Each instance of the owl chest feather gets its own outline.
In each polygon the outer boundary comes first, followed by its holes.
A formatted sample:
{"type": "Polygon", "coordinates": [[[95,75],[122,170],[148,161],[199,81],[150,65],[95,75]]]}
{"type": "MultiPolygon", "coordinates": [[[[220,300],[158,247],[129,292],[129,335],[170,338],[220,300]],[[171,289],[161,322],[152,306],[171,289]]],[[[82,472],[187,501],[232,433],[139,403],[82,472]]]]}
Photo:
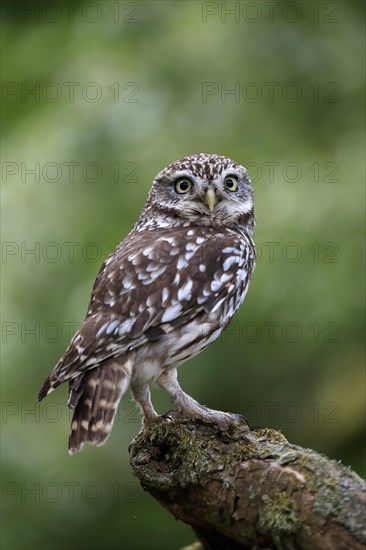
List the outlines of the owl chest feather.
{"type": "MultiPolygon", "coordinates": [[[[182,277],[182,283],[172,290],[171,299],[173,305],[168,307],[180,310],[183,318],[189,314],[185,321],[181,322],[182,318],[173,316],[160,326],[163,332],[158,339],[139,351],[137,355],[137,363],[144,366],[140,373],[153,380],[157,378],[164,369],[178,366],[202,351],[211,343],[218,338],[242,303],[246,294],[253,267],[253,262],[247,249],[248,242],[244,241],[236,248],[224,246],[218,248],[216,243],[215,259],[199,265],[196,275],[198,279],[197,285],[184,283],[186,278],[182,277]],[[158,355],[159,359],[158,365],[154,360],[158,355]],[[205,264],[205,271],[201,268],[205,264]],[[185,301],[189,303],[184,307],[185,301]],[[213,266],[214,270],[210,271],[213,266]]],[[[194,274],[194,266],[191,266],[190,274],[194,274]]]]}

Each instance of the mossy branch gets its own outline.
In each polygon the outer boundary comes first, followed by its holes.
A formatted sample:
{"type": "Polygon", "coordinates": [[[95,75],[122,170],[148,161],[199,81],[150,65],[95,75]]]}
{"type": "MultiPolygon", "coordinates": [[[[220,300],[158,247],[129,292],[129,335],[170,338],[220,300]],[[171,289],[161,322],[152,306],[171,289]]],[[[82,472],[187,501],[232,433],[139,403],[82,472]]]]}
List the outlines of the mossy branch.
{"type": "Polygon", "coordinates": [[[251,431],[244,422],[236,422],[226,430],[221,430],[217,425],[194,421],[163,421],[151,426],[139,434],[130,447],[130,459],[131,465],[142,486],[177,518],[192,526],[205,550],[230,550],[260,548],[271,549],[348,550],[365,548],[365,482],[348,468],[313,451],[290,444],[279,432],[267,429],[251,431]]]}

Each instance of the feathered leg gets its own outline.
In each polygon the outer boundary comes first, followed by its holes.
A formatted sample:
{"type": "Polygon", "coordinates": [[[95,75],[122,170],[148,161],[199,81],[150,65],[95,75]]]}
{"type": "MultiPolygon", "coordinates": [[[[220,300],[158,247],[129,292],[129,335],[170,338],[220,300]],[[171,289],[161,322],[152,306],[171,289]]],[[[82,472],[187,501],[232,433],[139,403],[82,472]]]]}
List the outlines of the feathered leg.
{"type": "Polygon", "coordinates": [[[172,415],[185,418],[200,419],[209,422],[213,422],[226,427],[235,421],[240,420],[246,421],[244,417],[238,414],[226,413],[208,408],[200,404],[194,399],[184,392],[180,386],[177,379],[177,368],[171,368],[158,377],[157,383],[168,392],[169,395],[173,404],[178,407],[177,415],[172,415]]]}

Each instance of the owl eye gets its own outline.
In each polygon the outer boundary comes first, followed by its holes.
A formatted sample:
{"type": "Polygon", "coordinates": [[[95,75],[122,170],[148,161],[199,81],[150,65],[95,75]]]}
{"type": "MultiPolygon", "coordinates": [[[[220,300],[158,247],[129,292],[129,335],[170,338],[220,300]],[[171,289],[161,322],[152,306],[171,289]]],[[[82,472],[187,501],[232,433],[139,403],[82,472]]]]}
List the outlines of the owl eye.
{"type": "Polygon", "coordinates": [[[186,178],[180,178],[175,181],[175,191],[180,194],[184,194],[189,192],[191,189],[193,185],[190,179],[186,178]]]}
{"type": "Polygon", "coordinates": [[[227,176],[225,179],[224,184],[227,190],[231,192],[233,192],[237,191],[238,187],[238,181],[236,177],[237,176],[227,176]]]}

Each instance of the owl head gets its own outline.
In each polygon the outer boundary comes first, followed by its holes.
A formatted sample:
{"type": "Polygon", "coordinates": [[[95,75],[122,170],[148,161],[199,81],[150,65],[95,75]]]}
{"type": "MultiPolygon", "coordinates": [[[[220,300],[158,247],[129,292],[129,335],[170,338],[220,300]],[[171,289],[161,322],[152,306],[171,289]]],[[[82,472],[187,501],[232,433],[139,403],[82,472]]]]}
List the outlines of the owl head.
{"type": "Polygon", "coordinates": [[[253,190],[247,170],[241,165],[228,158],[214,154],[206,154],[202,153],[186,157],[169,165],[158,174],[153,183],[148,199],[145,210],[149,209],[150,215],[167,218],[174,225],[174,221],[185,222],[195,225],[236,227],[241,226],[252,231],[254,220],[254,213],[253,190]]]}

